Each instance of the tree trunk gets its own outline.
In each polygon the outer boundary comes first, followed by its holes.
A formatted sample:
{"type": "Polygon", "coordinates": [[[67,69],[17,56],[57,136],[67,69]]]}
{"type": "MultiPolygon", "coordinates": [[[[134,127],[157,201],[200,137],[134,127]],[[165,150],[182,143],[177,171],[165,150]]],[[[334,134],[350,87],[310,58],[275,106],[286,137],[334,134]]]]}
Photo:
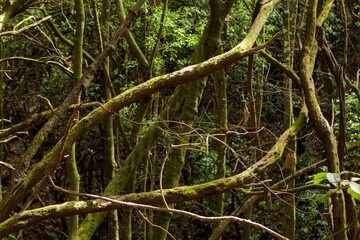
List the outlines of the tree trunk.
{"type": "MultiPolygon", "coordinates": [[[[295,38],[298,0],[285,0],[283,3],[284,41],[284,63],[287,67],[292,68],[293,64],[295,45],[295,38]]],[[[295,207],[295,196],[291,194],[284,197],[287,204],[284,204],[284,217],[283,222],[284,235],[290,239],[295,239],[296,220],[295,207]]],[[[293,121],[292,88],[292,80],[284,74],[284,107],[285,105],[284,114],[284,129],[288,128],[292,125],[293,121]]],[[[284,153],[285,158],[284,173],[285,177],[291,176],[296,170],[296,138],[289,145],[288,149],[284,153]]],[[[288,183],[287,187],[291,189],[295,187],[295,179],[288,183]]]]}
{"type": "MultiPolygon", "coordinates": [[[[215,144],[218,155],[216,162],[217,171],[216,174],[216,179],[224,178],[226,169],[227,149],[227,139],[226,134],[228,130],[227,94],[226,89],[227,91],[227,80],[225,76],[225,71],[222,70],[214,74],[214,83],[215,95],[217,110],[217,123],[220,128],[219,133],[222,134],[217,137],[220,140],[215,144]]],[[[219,216],[223,216],[224,204],[224,200],[225,194],[219,194],[215,199],[215,211],[219,216]]],[[[220,47],[220,53],[222,53],[222,47],[220,47]]],[[[217,223],[214,224],[217,225],[217,223]]]]}
{"type": "MultiPolygon", "coordinates": [[[[104,148],[104,186],[106,187],[110,181],[111,181],[115,174],[116,167],[115,154],[114,136],[113,129],[113,120],[111,116],[103,121],[103,133],[102,133],[104,148]]],[[[101,21],[101,25],[99,25],[99,30],[101,31],[101,35],[99,36],[100,48],[102,52],[104,44],[108,42],[109,36],[109,24],[110,20],[111,0],[103,0],[102,8],[101,21]]],[[[107,101],[112,100],[112,92],[111,94],[112,85],[110,75],[110,61],[109,57],[104,60],[103,69],[103,77],[102,86],[103,98],[107,101]]],[[[107,217],[108,221],[108,239],[119,239],[119,230],[118,215],[117,210],[113,210],[109,212],[107,217]]]]}
{"type": "MultiPolygon", "coordinates": [[[[253,84],[254,79],[253,74],[254,76],[254,55],[248,56],[248,65],[246,78],[246,89],[249,106],[250,118],[250,125],[249,123],[250,131],[254,133],[249,135],[250,139],[249,143],[251,142],[254,148],[249,152],[250,158],[250,165],[253,165],[256,161],[261,159],[262,155],[260,148],[261,143],[260,142],[258,130],[258,125],[256,103],[253,84]]],[[[253,1],[253,6],[252,24],[259,12],[261,7],[262,1],[258,0],[259,1],[253,1]]],[[[251,231],[251,226],[245,224],[244,228],[243,235],[244,240],[250,240],[252,234],[251,231]]],[[[246,219],[252,219],[253,209],[252,205],[246,209],[244,215],[246,219]]],[[[268,209],[271,210],[271,194],[268,192],[267,197],[268,209]]],[[[263,174],[266,175],[266,173],[263,174]]]]}
{"type": "MultiPolygon", "coordinates": [[[[0,64],[0,131],[4,128],[5,124],[4,123],[4,91],[3,87],[5,83],[5,71],[6,67],[5,62],[1,63],[0,64]]],[[[5,48],[3,40],[0,37],[0,59],[6,58],[5,57],[5,48]]],[[[0,165],[0,203],[2,200],[3,195],[2,186],[2,168],[0,165]]],[[[4,163],[4,147],[3,143],[0,143],[0,161],[4,163]]],[[[1,32],[1,27],[0,30],[1,32]]]]}
{"type": "MultiPolygon", "coordinates": [[[[135,146],[133,150],[127,158],[122,164],[116,175],[105,189],[104,196],[112,196],[120,194],[125,188],[130,181],[133,173],[136,172],[138,165],[146,159],[151,147],[155,141],[162,135],[162,123],[157,123],[150,126],[148,130],[135,146]]],[[[101,213],[89,214],[87,216],[81,224],[77,239],[90,239],[97,228],[102,222],[106,216],[106,211],[101,213]]],[[[161,120],[174,119],[176,114],[182,103],[188,91],[186,88],[180,86],[176,90],[172,97],[169,101],[167,107],[162,112],[159,118],[161,120]]]]}
{"type": "MultiPolygon", "coordinates": [[[[73,62],[73,73],[74,71],[73,82],[75,86],[80,80],[82,76],[83,52],[83,44],[84,34],[85,18],[84,5],[82,0],[75,0],[76,18],[76,30],[74,39],[73,62]]],[[[80,188],[80,176],[77,169],[76,156],[76,144],[74,143],[71,148],[70,152],[70,156],[66,160],[66,168],[68,176],[70,183],[70,189],[75,192],[79,192],[80,188]]],[[[78,215],[74,215],[69,217],[69,225],[68,227],[69,231],[67,239],[72,240],[76,235],[78,229],[79,221],[78,215]]],[[[79,197],[71,194],[70,199],[72,201],[78,201],[79,197]]],[[[80,96],[79,94],[78,103],[80,102],[80,96]]],[[[79,115],[75,117],[78,121],[79,115]]]]}
{"type": "MultiPolygon", "coordinates": [[[[316,54],[317,48],[315,37],[316,26],[317,18],[316,13],[318,1],[314,0],[309,2],[306,26],[306,31],[303,49],[300,51],[300,66],[299,64],[301,82],[305,98],[306,104],[309,110],[309,115],[315,127],[315,129],[323,144],[328,161],[328,171],[334,173],[340,173],[340,164],[338,154],[336,140],[332,128],[323,115],[317,100],[314,82],[312,78],[313,60],[316,54]]],[[[339,192],[332,195],[331,198],[333,206],[334,228],[335,240],[340,239],[344,240],[348,239],[345,229],[346,229],[346,212],[343,192],[340,190],[339,192]]]]}
{"type": "MultiPolygon", "coordinates": [[[[200,41],[194,60],[198,62],[205,60],[217,54],[221,49],[221,32],[223,28],[225,19],[234,1],[230,0],[225,3],[222,3],[217,0],[210,0],[211,14],[206,28],[200,41]]],[[[190,84],[189,88],[191,91],[187,97],[183,107],[180,119],[187,125],[185,126],[180,126],[179,134],[180,135],[189,131],[198,112],[198,108],[207,80],[203,79],[201,80],[190,84]]],[[[185,149],[181,148],[172,149],[166,164],[166,175],[164,176],[163,183],[164,188],[171,188],[177,186],[185,160],[185,149]]],[[[172,214],[162,212],[157,214],[155,224],[159,225],[168,230],[168,228],[172,214]]],[[[161,240],[166,238],[166,233],[163,231],[158,229],[154,229],[152,239],[157,239],[161,240]]],[[[185,144],[189,142],[190,136],[186,135],[181,139],[176,141],[174,145],[181,144],[185,144]]],[[[220,165],[222,172],[224,162],[222,158],[220,165]]],[[[222,203],[222,196],[221,199],[216,199],[222,203]]]]}

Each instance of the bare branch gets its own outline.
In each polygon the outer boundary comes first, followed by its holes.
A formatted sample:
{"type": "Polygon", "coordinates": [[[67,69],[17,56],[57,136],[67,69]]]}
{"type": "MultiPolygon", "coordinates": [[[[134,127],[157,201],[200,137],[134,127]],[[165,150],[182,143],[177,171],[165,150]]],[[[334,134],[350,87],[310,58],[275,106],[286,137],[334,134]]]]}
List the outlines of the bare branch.
{"type": "Polygon", "coordinates": [[[141,211],[137,208],[135,208],[136,212],[150,225],[153,227],[158,228],[163,231],[167,233],[173,240],[176,240],[174,236],[173,238],[173,235],[165,229],[162,227],[158,225],[152,223],[148,218],[143,215],[141,211]]]}
{"type": "MultiPolygon", "coordinates": [[[[52,16],[48,16],[40,20],[26,26],[17,30],[17,28],[16,30],[17,24],[14,28],[14,30],[10,31],[2,32],[0,33],[0,37],[11,35],[17,35],[31,28],[40,24],[45,21],[49,20],[52,16]]],[[[23,22],[23,21],[19,23],[19,24],[23,22]]],[[[27,20],[26,18],[24,21],[27,20]]]]}

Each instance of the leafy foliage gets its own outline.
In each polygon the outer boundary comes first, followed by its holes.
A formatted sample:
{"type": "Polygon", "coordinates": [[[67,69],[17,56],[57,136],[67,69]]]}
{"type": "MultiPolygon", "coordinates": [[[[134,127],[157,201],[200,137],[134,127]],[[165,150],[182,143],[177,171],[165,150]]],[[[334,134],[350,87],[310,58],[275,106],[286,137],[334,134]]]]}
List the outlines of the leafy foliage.
{"type": "Polygon", "coordinates": [[[315,203],[321,199],[328,197],[332,194],[333,194],[343,189],[347,189],[348,194],[349,194],[356,199],[360,201],[360,184],[357,183],[360,179],[359,177],[349,177],[352,176],[360,176],[360,174],[353,172],[345,171],[339,174],[337,173],[322,172],[318,173],[314,176],[312,181],[309,183],[314,184],[318,184],[324,181],[328,181],[334,188],[331,189],[323,195],[313,200],[312,203],[315,203]],[[342,179],[340,175],[344,175],[348,177],[350,179],[342,179]]]}

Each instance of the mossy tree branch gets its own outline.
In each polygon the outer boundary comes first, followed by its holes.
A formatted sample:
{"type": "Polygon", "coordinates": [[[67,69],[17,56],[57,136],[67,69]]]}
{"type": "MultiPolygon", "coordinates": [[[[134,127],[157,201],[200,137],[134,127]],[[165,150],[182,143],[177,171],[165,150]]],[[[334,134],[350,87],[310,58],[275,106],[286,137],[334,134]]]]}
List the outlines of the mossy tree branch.
{"type": "MultiPolygon", "coordinates": [[[[305,125],[307,117],[307,111],[305,107],[292,127],[291,127],[281,135],[276,143],[268,153],[260,161],[241,173],[231,177],[219,179],[209,182],[197,185],[191,186],[176,187],[171,189],[163,190],[163,193],[168,203],[177,203],[211,196],[225,192],[229,190],[240,186],[262,173],[266,169],[276,163],[280,158],[286,146],[287,142],[301,130],[305,125]]],[[[47,219],[51,219],[78,214],[105,211],[117,208],[116,204],[101,200],[91,200],[85,201],[68,202],[63,204],[54,205],[38,209],[25,211],[7,220],[0,224],[0,238],[12,232],[25,227],[47,219]]],[[[160,191],[149,192],[137,194],[131,194],[113,198],[120,201],[147,204],[162,204],[163,200],[160,191]]]]}
{"type": "MultiPolygon", "coordinates": [[[[271,0],[263,6],[244,40],[230,51],[199,64],[190,66],[175,72],[154,78],[146,82],[124,92],[108,102],[105,107],[115,112],[139,99],[143,98],[163,89],[178,85],[183,83],[197,80],[226,67],[242,59],[250,54],[255,54],[268,44],[252,49],[251,49],[267,18],[277,4],[281,2],[280,0],[271,0]]],[[[5,210],[0,213],[0,220],[5,220],[17,205],[34,186],[43,178],[45,173],[57,167],[55,157],[59,149],[59,142],[48,155],[27,174],[16,187],[13,191],[9,192],[9,196],[5,200],[1,202],[0,207],[5,210]]],[[[72,91],[62,105],[60,110],[52,117],[44,127],[45,130],[39,133],[42,140],[66,110],[76,100],[75,98],[82,88],[88,86],[97,70],[101,67],[103,61],[115,48],[117,42],[131,20],[135,16],[132,13],[121,25],[114,38],[110,42],[104,52],[99,55],[94,63],[89,68],[83,76],[80,82],[72,91]]],[[[99,108],[89,114],[76,124],[71,130],[65,151],[69,153],[69,146],[76,141],[86,132],[108,117],[112,113],[99,108]]],[[[135,13],[144,1],[139,1],[135,10],[135,13]]]]}
{"type": "Polygon", "coordinates": [[[31,28],[40,24],[45,21],[49,20],[51,17],[52,16],[47,16],[42,19],[26,26],[21,28],[17,30],[14,30],[3,32],[0,33],[0,37],[11,35],[17,35],[31,28]]]}
{"type": "MultiPolygon", "coordinates": [[[[30,161],[37,151],[46,137],[58,121],[66,112],[71,104],[76,103],[80,92],[90,84],[93,79],[96,72],[101,67],[103,62],[114,50],[118,42],[130,23],[135,17],[141,6],[146,0],[140,0],[130,12],[126,19],[119,27],[113,38],[109,42],[109,43],[104,50],[89,67],[80,80],[68,95],[64,102],[60,105],[58,109],[50,118],[34,138],[31,145],[24,154],[21,161],[20,166],[17,170],[16,176],[20,176],[28,167],[30,161]]],[[[5,220],[16,206],[20,202],[30,189],[38,183],[44,175],[44,172],[38,176],[34,178],[29,182],[24,179],[19,182],[19,184],[12,189],[8,191],[8,196],[0,204],[7,211],[2,211],[0,214],[0,220],[5,220]],[[24,187],[28,190],[22,191],[24,184],[30,188],[24,187]]],[[[54,170],[57,165],[53,165],[49,168],[46,169],[49,171],[54,170]]],[[[52,164],[56,163],[53,157],[52,164]]]]}
{"type": "Polygon", "coordinates": [[[55,57],[47,57],[36,59],[25,57],[19,56],[15,56],[13,57],[9,57],[1,59],[0,58],[0,63],[7,61],[27,61],[39,64],[49,64],[54,65],[58,67],[62,70],[64,71],[64,73],[71,77],[72,77],[73,73],[74,72],[60,63],[55,61],[53,61],[55,57]]]}
{"type": "MultiPolygon", "coordinates": [[[[302,85],[306,103],[309,110],[309,115],[315,127],[315,129],[323,144],[328,161],[329,172],[340,173],[340,164],[336,140],[332,128],[329,123],[325,118],[322,112],[319,104],[317,100],[314,81],[312,77],[313,63],[317,50],[317,46],[315,37],[317,18],[317,9],[318,1],[314,0],[309,2],[309,6],[307,15],[306,30],[304,44],[303,48],[300,53],[300,62],[299,66],[300,72],[300,78],[302,85]]],[[[335,240],[340,239],[344,240],[348,239],[346,232],[342,229],[346,229],[346,218],[344,196],[341,190],[337,194],[333,194],[331,198],[332,198],[334,221],[334,231],[339,233],[335,236],[335,240]]]]}

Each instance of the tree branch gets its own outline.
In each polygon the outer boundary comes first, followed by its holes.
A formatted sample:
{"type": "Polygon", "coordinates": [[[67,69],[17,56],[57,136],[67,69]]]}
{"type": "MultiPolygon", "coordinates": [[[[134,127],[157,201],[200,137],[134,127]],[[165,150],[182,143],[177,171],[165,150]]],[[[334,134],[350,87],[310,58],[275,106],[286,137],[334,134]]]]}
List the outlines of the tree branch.
{"type": "Polygon", "coordinates": [[[49,20],[52,16],[48,16],[40,20],[26,26],[17,30],[15,30],[3,32],[0,33],[0,37],[11,35],[17,35],[24,31],[25,31],[31,28],[40,24],[45,21],[49,20]]]}
{"type": "MultiPolygon", "coordinates": [[[[260,174],[267,168],[275,163],[280,159],[288,141],[294,137],[302,128],[305,125],[307,117],[307,109],[303,108],[298,118],[292,127],[291,127],[280,136],[277,142],[268,153],[264,157],[251,167],[239,174],[231,177],[216,180],[206,183],[190,186],[184,186],[163,190],[163,194],[168,203],[178,203],[219,194],[242,185],[251,179],[256,175],[260,174]]],[[[8,234],[22,228],[47,219],[53,219],[71,215],[88,213],[106,211],[118,208],[115,202],[109,202],[98,200],[70,202],[49,206],[35,210],[30,210],[22,212],[0,224],[0,237],[8,234]]],[[[158,191],[135,194],[131,194],[115,197],[116,201],[127,202],[121,206],[127,206],[126,204],[130,201],[145,204],[163,204],[162,192],[158,191]]],[[[107,198],[95,195],[76,193],[66,190],[70,194],[79,194],[79,196],[92,197],[96,196],[98,199],[107,200],[107,198]]],[[[233,220],[231,219],[223,219],[226,220],[233,220]]]]}

